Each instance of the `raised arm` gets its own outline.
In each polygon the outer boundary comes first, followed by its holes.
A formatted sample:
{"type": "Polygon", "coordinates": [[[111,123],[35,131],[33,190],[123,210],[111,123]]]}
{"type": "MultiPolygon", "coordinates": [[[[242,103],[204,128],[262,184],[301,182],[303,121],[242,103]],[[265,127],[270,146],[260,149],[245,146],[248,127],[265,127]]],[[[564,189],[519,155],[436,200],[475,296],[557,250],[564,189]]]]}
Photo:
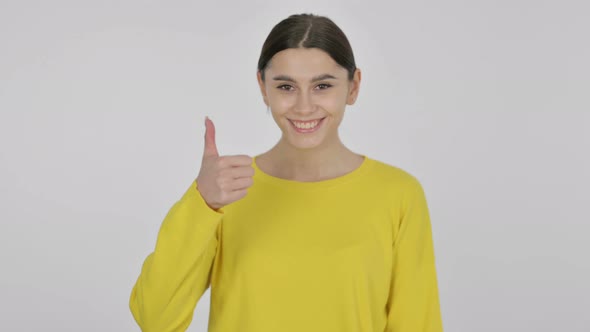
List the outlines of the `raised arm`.
{"type": "Polygon", "coordinates": [[[155,249],[144,261],[140,274],[132,290],[129,303],[131,311],[138,325],[146,332],[186,331],[191,322],[196,304],[211,282],[211,270],[220,240],[223,212],[223,207],[246,196],[248,187],[252,186],[254,169],[251,165],[253,159],[247,155],[219,156],[215,142],[215,128],[212,121],[206,117],[205,143],[200,171],[198,176],[179,201],[175,203],[166,216],[159,231],[155,249]]]}

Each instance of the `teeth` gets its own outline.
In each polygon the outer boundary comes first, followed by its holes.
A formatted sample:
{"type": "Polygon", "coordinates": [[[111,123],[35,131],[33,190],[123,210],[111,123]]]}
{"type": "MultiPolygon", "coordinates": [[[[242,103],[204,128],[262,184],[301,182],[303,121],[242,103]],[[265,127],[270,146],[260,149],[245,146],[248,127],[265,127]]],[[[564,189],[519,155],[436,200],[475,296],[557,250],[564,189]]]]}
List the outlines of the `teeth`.
{"type": "Polygon", "coordinates": [[[294,121],[291,122],[298,128],[301,129],[311,129],[316,127],[319,122],[319,120],[315,120],[317,121],[303,123],[294,121]]]}

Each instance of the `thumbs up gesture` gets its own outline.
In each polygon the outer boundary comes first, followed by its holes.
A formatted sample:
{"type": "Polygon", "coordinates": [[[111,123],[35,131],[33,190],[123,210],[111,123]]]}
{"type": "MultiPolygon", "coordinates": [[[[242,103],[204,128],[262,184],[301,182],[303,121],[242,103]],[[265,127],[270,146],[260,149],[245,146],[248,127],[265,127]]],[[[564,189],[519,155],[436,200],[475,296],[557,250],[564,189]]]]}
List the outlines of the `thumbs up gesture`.
{"type": "Polygon", "coordinates": [[[200,171],[196,180],[198,190],[205,201],[212,209],[217,210],[222,207],[244,197],[247,193],[247,188],[253,184],[254,169],[251,165],[252,161],[251,157],[247,155],[237,155],[219,156],[215,141],[215,128],[213,122],[206,116],[205,123],[206,128],[204,139],[205,143],[200,171]]]}

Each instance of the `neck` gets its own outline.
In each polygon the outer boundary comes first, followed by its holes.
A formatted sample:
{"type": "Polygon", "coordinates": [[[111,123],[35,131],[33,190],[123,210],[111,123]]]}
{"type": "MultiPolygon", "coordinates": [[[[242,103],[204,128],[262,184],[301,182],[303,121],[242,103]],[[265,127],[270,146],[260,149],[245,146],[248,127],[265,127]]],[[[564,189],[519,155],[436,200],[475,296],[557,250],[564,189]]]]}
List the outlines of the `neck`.
{"type": "Polygon", "coordinates": [[[350,165],[350,161],[358,157],[355,153],[350,150],[337,138],[328,143],[322,145],[311,149],[300,149],[290,144],[283,137],[277,144],[266,153],[269,159],[273,160],[275,171],[280,177],[305,181],[313,181],[325,178],[328,178],[340,173],[350,165]]]}

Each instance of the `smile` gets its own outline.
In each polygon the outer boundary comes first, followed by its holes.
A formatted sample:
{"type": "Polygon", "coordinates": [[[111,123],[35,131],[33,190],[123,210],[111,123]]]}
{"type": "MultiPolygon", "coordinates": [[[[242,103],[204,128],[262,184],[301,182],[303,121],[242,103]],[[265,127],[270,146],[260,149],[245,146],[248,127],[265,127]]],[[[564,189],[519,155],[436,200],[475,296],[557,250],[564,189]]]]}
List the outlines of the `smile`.
{"type": "Polygon", "coordinates": [[[302,121],[290,120],[289,118],[289,121],[293,126],[296,131],[300,133],[308,133],[316,131],[321,125],[322,124],[325,117],[324,118],[306,121],[302,121]]]}

